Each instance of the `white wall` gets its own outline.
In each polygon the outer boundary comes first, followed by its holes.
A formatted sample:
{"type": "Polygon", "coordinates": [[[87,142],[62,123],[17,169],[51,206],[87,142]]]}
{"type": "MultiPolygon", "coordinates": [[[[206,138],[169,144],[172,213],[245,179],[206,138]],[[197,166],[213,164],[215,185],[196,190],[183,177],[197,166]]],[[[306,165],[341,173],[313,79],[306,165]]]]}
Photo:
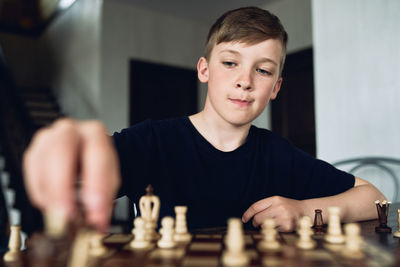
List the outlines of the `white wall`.
{"type": "MultiPolygon", "coordinates": [[[[79,0],[69,10],[56,19],[39,40],[11,36],[1,37],[7,39],[4,45],[6,52],[12,58],[11,63],[15,68],[18,82],[22,85],[30,87],[47,86],[54,89],[64,113],[79,119],[98,118],[105,122],[111,133],[129,125],[129,60],[133,58],[157,62],[195,69],[198,58],[203,54],[204,44],[210,25],[201,21],[185,19],[135,6],[128,1],[106,0],[79,0]]],[[[310,0],[280,0],[270,1],[265,5],[260,7],[268,9],[280,17],[289,35],[288,53],[312,46],[311,29],[310,0]]],[[[254,123],[259,127],[270,128],[270,113],[268,107],[254,123]]],[[[206,95],[206,86],[202,85],[199,91],[199,109],[201,109],[206,95]]]]}
{"type": "Polygon", "coordinates": [[[273,1],[261,7],[268,10],[279,17],[289,36],[289,40],[287,50],[289,54],[312,46],[312,33],[311,4],[311,0],[281,0],[277,1],[273,1]]]}
{"type": "Polygon", "coordinates": [[[315,85],[317,152],[318,157],[333,162],[341,159],[362,156],[388,156],[400,158],[400,104],[400,82],[399,78],[400,68],[400,1],[394,0],[381,1],[369,0],[337,1],[313,0],[313,23],[315,66],[315,85]]]}
{"type": "Polygon", "coordinates": [[[105,1],[103,9],[102,31],[101,80],[102,112],[101,116],[106,123],[111,132],[119,130],[124,127],[128,126],[129,118],[129,60],[133,58],[195,69],[198,59],[202,54],[207,31],[207,26],[191,21],[152,11],[122,2],[114,1],[105,1]]]}
{"type": "MultiPolygon", "coordinates": [[[[272,13],[279,17],[288,34],[289,38],[287,49],[287,54],[289,54],[312,46],[312,36],[311,13],[311,0],[281,0],[277,1],[271,1],[267,4],[259,7],[269,10],[272,13]]],[[[271,113],[269,104],[262,114],[255,120],[254,125],[264,128],[271,128],[271,113]]]]}
{"type": "MultiPolygon", "coordinates": [[[[122,1],[105,1],[103,9],[102,32],[102,50],[101,61],[107,64],[101,64],[102,109],[105,113],[101,115],[111,131],[118,130],[128,125],[129,99],[129,59],[133,58],[153,61],[195,69],[199,57],[202,56],[205,41],[210,25],[184,19],[138,7],[122,1]],[[124,30],[129,26],[129,30],[124,30]]],[[[282,21],[289,35],[288,54],[312,46],[311,23],[311,0],[279,0],[260,7],[267,9],[276,14],[282,21]]],[[[268,108],[255,120],[254,124],[263,128],[270,128],[270,109],[268,108]]],[[[206,91],[206,86],[202,85],[199,91],[199,109],[201,109],[205,99],[206,91]]]]}
{"type": "Polygon", "coordinates": [[[42,83],[48,84],[55,92],[63,112],[68,115],[80,119],[100,118],[100,111],[102,108],[100,101],[100,46],[101,24],[102,0],[79,0],[72,7],[54,21],[40,39],[41,55],[44,64],[38,64],[41,68],[41,77],[42,83]]]}

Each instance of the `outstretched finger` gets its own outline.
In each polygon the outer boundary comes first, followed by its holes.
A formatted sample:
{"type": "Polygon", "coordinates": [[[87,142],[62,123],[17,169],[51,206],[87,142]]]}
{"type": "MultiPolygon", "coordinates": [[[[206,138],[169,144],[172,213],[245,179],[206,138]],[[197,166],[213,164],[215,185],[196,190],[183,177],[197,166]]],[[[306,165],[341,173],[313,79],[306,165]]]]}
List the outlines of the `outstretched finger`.
{"type": "Polygon", "coordinates": [[[118,158],[112,140],[107,134],[105,127],[101,124],[97,122],[87,122],[80,125],[79,129],[82,135],[81,156],[81,160],[82,164],[81,168],[82,186],[82,200],[86,213],[86,218],[89,224],[95,225],[99,231],[106,231],[108,227],[114,200],[120,184],[120,176],[118,158]]]}
{"type": "Polygon", "coordinates": [[[245,223],[246,223],[258,213],[264,210],[269,208],[272,204],[272,200],[271,202],[270,198],[265,198],[254,203],[245,211],[242,217],[242,221],[245,223]]]}
{"type": "Polygon", "coordinates": [[[72,215],[74,208],[74,198],[73,185],[76,177],[77,165],[77,158],[79,139],[77,133],[74,129],[75,122],[68,119],[64,119],[57,122],[50,127],[44,129],[37,133],[33,139],[31,144],[24,154],[24,177],[27,190],[33,204],[44,212],[51,210],[56,210],[59,215],[66,219],[72,215]]]}

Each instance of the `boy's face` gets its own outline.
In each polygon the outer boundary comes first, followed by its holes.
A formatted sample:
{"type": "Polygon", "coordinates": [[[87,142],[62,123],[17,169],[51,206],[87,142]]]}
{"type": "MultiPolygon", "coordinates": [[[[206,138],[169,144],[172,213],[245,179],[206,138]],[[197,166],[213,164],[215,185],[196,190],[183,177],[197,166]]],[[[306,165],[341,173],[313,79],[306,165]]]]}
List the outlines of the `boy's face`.
{"type": "Polygon", "coordinates": [[[281,85],[282,79],[279,72],[282,54],[282,45],[280,41],[276,39],[269,39],[254,45],[236,42],[225,42],[214,46],[208,61],[203,57],[198,61],[198,76],[200,81],[204,83],[208,82],[208,91],[204,111],[210,116],[217,120],[221,119],[233,125],[238,126],[249,124],[264,110],[270,99],[275,99],[279,91],[281,85]]]}

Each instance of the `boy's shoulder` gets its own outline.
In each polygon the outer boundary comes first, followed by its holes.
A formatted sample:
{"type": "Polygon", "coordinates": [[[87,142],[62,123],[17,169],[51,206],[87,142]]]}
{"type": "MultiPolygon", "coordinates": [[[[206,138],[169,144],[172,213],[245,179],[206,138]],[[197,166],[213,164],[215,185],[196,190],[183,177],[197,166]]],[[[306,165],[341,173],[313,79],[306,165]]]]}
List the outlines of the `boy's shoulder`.
{"type": "Polygon", "coordinates": [[[250,138],[255,138],[257,139],[264,144],[267,144],[277,146],[292,146],[291,142],[287,139],[275,133],[270,130],[264,128],[260,128],[256,126],[252,125],[250,131],[249,136],[250,134],[250,138]]]}
{"type": "MultiPolygon", "coordinates": [[[[176,117],[165,119],[146,119],[135,124],[125,129],[121,130],[120,134],[127,135],[145,135],[157,133],[164,134],[170,133],[173,134],[174,132],[181,131],[190,127],[189,122],[188,116],[182,116],[180,117],[176,117]]],[[[118,134],[117,132],[113,135],[118,134]]]]}

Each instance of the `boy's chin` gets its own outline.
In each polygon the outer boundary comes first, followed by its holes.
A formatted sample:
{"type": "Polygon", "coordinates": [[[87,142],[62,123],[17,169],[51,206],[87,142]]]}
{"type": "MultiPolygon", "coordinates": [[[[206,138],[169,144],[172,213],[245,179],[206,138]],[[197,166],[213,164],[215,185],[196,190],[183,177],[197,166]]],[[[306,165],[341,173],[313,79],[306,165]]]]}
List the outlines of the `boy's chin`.
{"type": "Polygon", "coordinates": [[[251,124],[254,119],[250,118],[233,118],[235,119],[228,120],[231,124],[237,127],[241,127],[249,125],[251,125],[251,124]]]}

